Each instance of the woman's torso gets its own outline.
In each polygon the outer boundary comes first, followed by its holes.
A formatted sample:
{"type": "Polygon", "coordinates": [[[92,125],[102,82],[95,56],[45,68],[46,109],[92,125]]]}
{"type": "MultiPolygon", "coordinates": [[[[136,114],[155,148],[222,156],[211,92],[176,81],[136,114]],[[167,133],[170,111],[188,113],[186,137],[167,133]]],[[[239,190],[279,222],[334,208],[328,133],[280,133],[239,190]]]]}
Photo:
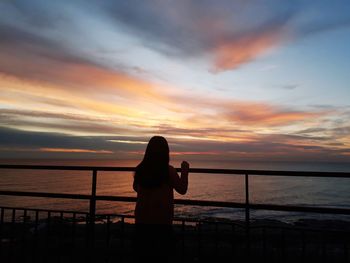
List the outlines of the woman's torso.
{"type": "Polygon", "coordinates": [[[169,183],[163,183],[161,186],[152,188],[146,188],[138,185],[136,208],[135,209],[135,223],[144,224],[163,224],[167,225],[172,224],[173,217],[174,213],[174,198],[173,189],[169,183]]]}

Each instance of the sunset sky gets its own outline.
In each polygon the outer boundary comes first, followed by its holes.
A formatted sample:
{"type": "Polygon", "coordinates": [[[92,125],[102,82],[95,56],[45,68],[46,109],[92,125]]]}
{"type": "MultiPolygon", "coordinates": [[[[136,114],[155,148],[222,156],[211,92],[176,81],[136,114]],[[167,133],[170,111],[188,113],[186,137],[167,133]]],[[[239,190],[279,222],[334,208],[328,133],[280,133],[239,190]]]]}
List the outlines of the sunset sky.
{"type": "Polygon", "coordinates": [[[131,159],[140,158],[150,137],[154,135],[164,135],[168,140],[174,158],[229,160],[350,161],[350,4],[349,0],[289,1],[274,0],[228,1],[151,0],[147,1],[78,0],[62,1],[33,0],[29,1],[3,0],[0,4],[0,158],[118,158],[131,159]]]}

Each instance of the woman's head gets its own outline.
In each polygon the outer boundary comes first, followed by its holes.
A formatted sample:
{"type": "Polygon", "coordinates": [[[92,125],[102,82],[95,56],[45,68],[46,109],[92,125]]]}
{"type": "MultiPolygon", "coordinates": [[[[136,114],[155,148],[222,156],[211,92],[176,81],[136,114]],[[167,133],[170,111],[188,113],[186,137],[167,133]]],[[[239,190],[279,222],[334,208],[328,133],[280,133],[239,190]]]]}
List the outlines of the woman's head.
{"type": "Polygon", "coordinates": [[[153,136],[150,140],[147,146],[144,157],[141,163],[137,166],[135,174],[135,179],[137,183],[144,187],[148,187],[150,188],[159,186],[163,183],[168,181],[169,177],[168,175],[169,157],[169,147],[167,142],[165,138],[161,136],[153,136]]]}
{"type": "Polygon", "coordinates": [[[147,146],[143,160],[147,162],[165,163],[168,165],[169,161],[169,147],[167,142],[165,138],[161,136],[155,136],[150,139],[150,140],[147,146]]]}

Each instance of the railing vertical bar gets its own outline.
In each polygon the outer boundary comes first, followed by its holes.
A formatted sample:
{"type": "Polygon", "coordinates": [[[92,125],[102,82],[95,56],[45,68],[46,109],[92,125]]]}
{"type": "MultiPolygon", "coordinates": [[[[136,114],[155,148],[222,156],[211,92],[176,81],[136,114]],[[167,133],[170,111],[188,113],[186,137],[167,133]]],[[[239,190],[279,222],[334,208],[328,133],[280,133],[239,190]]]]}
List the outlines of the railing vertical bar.
{"type": "Polygon", "coordinates": [[[46,262],[48,261],[49,251],[48,251],[50,248],[50,244],[49,244],[51,239],[50,236],[51,215],[51,211],[48,211],[47,216],[47,222],[46,231],[46,235],[45,240],[46,238],[45,247],[44,262],[46,262]]]}
{"type": "Polygon", "coordinates": [[[90,245],[94,246],[94,228],[96,212],[96,197],[97,179],[97,170],[94,169],[92,175],[92,186],[91,191],[90,206],[89,215],[90,233],[91,243],[90,245]]]}
{"type": "Polygon", "coordinates": [[[92,262],[94,261],[94,256],[95,230],[95,226],[96,206],[96,198],[97,178],[97,170],[93,168],[92,177],[91,193],[90,204],[89,214],[88,227],[88,244],[90,256],[89,257],[89,261],[92,262]]]}
{"type": "Polygon", "coordinates": [[[305,231],[303,230],[301,230],[302,240],[302,252],[301,250],[302,254],[302,262],[305,262],[305,231]]]}
{"type": "Polygon", "coordinates": [[[70,262],[75,262],[74,258],[74,254],[76,238],[76,214],[77,213],[73,212],[72,219],[72,230],[71,228],[72,234],[71,232],[72,236],[71,240],[70,257],[70,262]]]}
{"type": "Polygon", "coordinates": [[[198,237],[197,235],[198,241],[198,258],[200,262],[202,260],[201,253],[201,247],[202,241],[201,243],[202,239],[201,241],[202,235],[201,223],[200,220],[197,224],[198,228],[198,237]]]}
{"type": "Polygon", "coordinates": [[[59,231],[58,240],[58,252],[59,250],[58,257],[58,262],[61,262],[62,257],[62,255],[64,259],[65,250],[63,249],[64,235],[64,216],[63,212],[60,212],[59,223],[58,227],[59,231]]]}
{"type": "MultiPolygon", "coordinates": [[[[2,239],[3,231],[4,215],[4,208],[1,208],[0,223],[0,239],[2,239]]],[[[2,255],[2,242],[0,242],[0,258],[2,255]]]]}
{"type": "Polygon", "coordinates": [[[219,246],[219,235],[218,222],[215,222],[215,256],[217,259],[219,252],[218,254],[219,246]]]}
{"type": "Polygon", "coordinates": [[[34,232],[34,237],[32,251],[32,262],[37,262],[36,257],[37,250],[38,236],[38,229],[39,215],[39,211],[37,210],[35,211],[35,215],[34,232]]]}
{"type": "Polygon", "coordinates": [[[26,225],[27,213],[27,209],[24,209],[23,213],[22,224],[21,229],[22,227],[21,239],[22,237],[21,248],[21,255],[20,257],[22,262],[25,262],[26,256],[25,258],[26,241],[26,225]]]}
{"type": "Polygon", "coordinates": [[[322,256],[322,262],[326,262],[327,260],[327,251],[326,251],[327,249],[325,240],[326,236],[323,230],[321,233],[321,239],[320,237],[321,242],[322,256]]]}
{"type": "Polygon", "coordinates": [[[123,216],[121,216],[121,227],[120,244],[120,262],[123,262],[124,254],[124,246],[125,230],[125,217],[123,216]]]}
{"type": "Polygon", "coordinates": [[[185,262],[185,220],[182,220],[181,223],[181,239],[182,237],[181,242],[181,256],[182,262],[185,262]]]}
{"type": "Polygon", "coordinates": [[[107,219],[106,226],[107,230],[106,237],[106,244],[109,249],[110,243],[110,228],[111,222],[110,215],[107,215],[107,219]]]}
{"type": "Polygon", "coordinates": [[[344,256],[344,262],[348,262],[348,257],[347,242],[347,237],[345,236],[344,235],[343,240],[344,244],[343,242],[344,256]]]}
{"type": "Polygon", "coordinates": [[[10,243],[10,262],[14,261],[13,260],[13,250],[15,234],[15,228],[16,224],[15,226],[16,209],[13,208],[12,210],[11,225],[10,243]]]}
{"type": "Polygon", "coordinates": [[[250,261],[249,260],[250,254],[250,219],[249,194],[249,176],[246,172],[245,177],[245,223],[246,245],[246,251],[245,256],[246,254],[246,260],[250,261]]]}
{"type": "MultiPolygon", "coordinates": [[[[90,243],[90,226],[89,222],[90,224],[90,219],[89,214],[86,214],[85,217],[85,233],[86,231],[85,236],[86,236],[85,241],[85,245],[86,249],[89,249],[90,243]]],[[[88,253],[85,254],[86,261],[87,263],[90,259],[91,260],[90,254],[88,253]]]]}
{"type": "Polygon", "coordinates": [[[262,232],[263,248],[262,246],[263,254],[263,262],[268,262],[267,258],[266,243],[266,228],[264,227],[262,227],[262,232]]]}
{"type": "Polygon", "coordinates": [[[235,229],[236,231],[235,227],[236,228],[234,224],[231,224],[232,238],[232,248],[231,246],[232,252],[231,250],[232,254],[232,261],[235,257],[235,251],[236,253],[235,249],[236,250],[235,246],[236,240],[236,235],[235,237],[236,232],[235,229]]]}
{"type": "Polygon", "coordinates": [[[249,228],[250,218],[249,201],[249,181],[248,174],[245,174],[245,218],[246,226],[247,230],[249,228]]]}
{"type": "Polygon", "coordinates": [[[107,231],[106,236],[106,245],[107,249],[106,256],[106,262],[109,262],[110,258],[110,246],[111,232],[110,234],[111,222],[110,215],[107,215],[106,230],[107,231]]]}
{"type": "Polygon", "coordinates": [[[282,261],[285,261],[286,255],[286,246],[285,242],[286,244],[285,235],[286,237],[285,233],[285,229],[283,227],[281,230],[281,249],[282,261]]]}

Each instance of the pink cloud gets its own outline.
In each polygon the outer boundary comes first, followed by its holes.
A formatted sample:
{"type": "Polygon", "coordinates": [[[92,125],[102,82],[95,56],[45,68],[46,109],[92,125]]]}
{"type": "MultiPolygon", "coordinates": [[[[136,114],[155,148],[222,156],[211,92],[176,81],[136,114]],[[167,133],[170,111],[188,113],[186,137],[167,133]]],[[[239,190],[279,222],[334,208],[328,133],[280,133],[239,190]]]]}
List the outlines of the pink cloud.
{"type": "Polygon", "coordinates": [[[266,103],[248,102],[234,102],[229,105],[226,105],[222,114],[220,114],[222,118],[232,121],[236,123],[245,125],[250,126],[258,126],[262,127],[271,126],[283,126],[292,124],[297,122],[310,120],[310,118],[317,118],[325,115],[327,113],[323,111],[313,112],[315,111],[306,111],[291,109],[286,108],[281,105],[275,105],[266,103]]]}
{"type": "Polygon", "coordinates": [[[283,41],[282,33],[280,29],[271,29],[270,31],[248,35],[236,39],[230,40],[230,39],[221,41],[214,47],[212,51],[213,55],[213,72],[215,73],[238,68],[243,64],[249,62],[279,46],[283,41]]]}

